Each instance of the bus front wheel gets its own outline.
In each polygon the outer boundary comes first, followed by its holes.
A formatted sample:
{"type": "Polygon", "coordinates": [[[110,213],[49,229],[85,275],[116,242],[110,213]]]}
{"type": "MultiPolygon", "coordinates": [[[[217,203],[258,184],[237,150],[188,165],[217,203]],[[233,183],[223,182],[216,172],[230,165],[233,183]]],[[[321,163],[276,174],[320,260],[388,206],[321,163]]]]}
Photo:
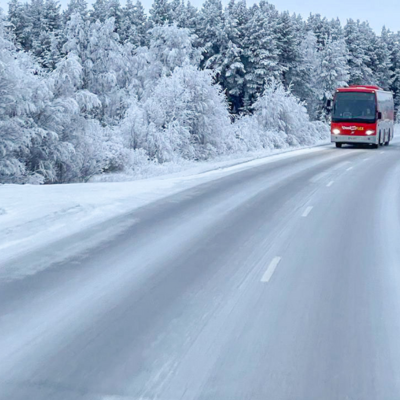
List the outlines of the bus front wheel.
{"type": "Polygon", "coordinates": [[[337,148],[341,148],[342,147],[342,143],[335,143],[336,147],[337,148]]]}

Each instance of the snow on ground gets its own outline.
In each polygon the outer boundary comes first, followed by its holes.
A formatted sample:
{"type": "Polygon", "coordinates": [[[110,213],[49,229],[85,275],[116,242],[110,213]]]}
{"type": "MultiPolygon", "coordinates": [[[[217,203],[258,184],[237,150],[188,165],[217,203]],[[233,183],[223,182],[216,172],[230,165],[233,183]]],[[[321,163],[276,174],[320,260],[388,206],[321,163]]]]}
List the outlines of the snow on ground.
{"type": "Polygon", "coordinates": [[[86,228],[131,211],[139,207],[172,194],[241,170],[310,152],[323,151],[323,146],[291,151],[251,160],[247,157],[240,159],[199,163],[180,172],[147,179],[125,182],[102,182],[56,185],[0,185],[0,267],[9,261],[30,251],[44,247],[58,240],[79,232],[86,228]]]}

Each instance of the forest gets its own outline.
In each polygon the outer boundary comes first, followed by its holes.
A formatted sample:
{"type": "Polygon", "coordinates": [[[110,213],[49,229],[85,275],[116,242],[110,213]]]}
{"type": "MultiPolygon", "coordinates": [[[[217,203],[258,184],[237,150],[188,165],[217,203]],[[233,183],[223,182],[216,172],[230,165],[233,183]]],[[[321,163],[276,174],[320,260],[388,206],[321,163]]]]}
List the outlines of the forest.
{"type": "Polygon", "coordinates": [[[312,145],[329,136],[328,124],[329,114],[325,106],[337,87],[355,84],[375,84],[394,93],[396,109],[400,103],[400,34],[384,29],[378,34],[365,22],[349,19],[343,27],[339,20],[329,20],[320,15],[311,15],[305,20],[298,15],[283,11],[263,0],[249,8],[243,0],[231,0],[226,7],[218,0],[206,0],[199,10],[184,0],[155,0],[148,14],[139,0],[135,3],[129,0],[122,6],[118,0],[97,0],[89,7],[85,0],[72,0],[63,11],[57,0],[32,0],[28,3],[12,0],[0,19],[0,183],[27,183],[31,184],[85,182],[97,175],[124,172],[132,174],[147,164],[162,164],[209,160],[222,155],[242,154],[257,151],[312,145]]]}

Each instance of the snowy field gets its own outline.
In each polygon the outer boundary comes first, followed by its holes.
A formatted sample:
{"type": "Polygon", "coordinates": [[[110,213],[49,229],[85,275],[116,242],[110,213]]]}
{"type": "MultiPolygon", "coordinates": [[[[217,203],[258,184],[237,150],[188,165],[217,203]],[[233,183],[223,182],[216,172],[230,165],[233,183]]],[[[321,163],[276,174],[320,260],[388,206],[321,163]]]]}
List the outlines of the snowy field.
{"type": "Polygon", "coordinates": [[[304,149],[290,150],[283,153],[277,151],[261,158],[252,158],[246,157],[215,162],[204,162],[189,166],[183,171],[152,178],[126,182],[100,182],[58,185],[13,185],[9,184],[0,186],[0,265],[27,252],[47,246],[56,241],[79,232],[84,229],[129,212],[139,207],[172,194],[241,170],[295,156],[304,153],[323,151],[324,147],[313,147],[304,149]]]}

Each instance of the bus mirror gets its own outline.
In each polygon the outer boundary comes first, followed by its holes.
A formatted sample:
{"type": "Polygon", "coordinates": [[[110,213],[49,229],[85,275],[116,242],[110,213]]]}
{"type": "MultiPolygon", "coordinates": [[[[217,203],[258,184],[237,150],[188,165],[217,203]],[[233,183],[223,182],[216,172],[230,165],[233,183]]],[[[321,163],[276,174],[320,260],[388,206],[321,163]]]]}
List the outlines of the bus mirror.
{"type": "Polygon", "coordinates": [[[331,111],[332,109],[332,101],[330,98],[328,101],[327,99],[326,106],[327,110],[331,111]]]}
{"type": "Polygon", "coordinates": [[[378,111],[377,115],[377,119],[380,120],[382,119],[382,112],[378,111]]]}

